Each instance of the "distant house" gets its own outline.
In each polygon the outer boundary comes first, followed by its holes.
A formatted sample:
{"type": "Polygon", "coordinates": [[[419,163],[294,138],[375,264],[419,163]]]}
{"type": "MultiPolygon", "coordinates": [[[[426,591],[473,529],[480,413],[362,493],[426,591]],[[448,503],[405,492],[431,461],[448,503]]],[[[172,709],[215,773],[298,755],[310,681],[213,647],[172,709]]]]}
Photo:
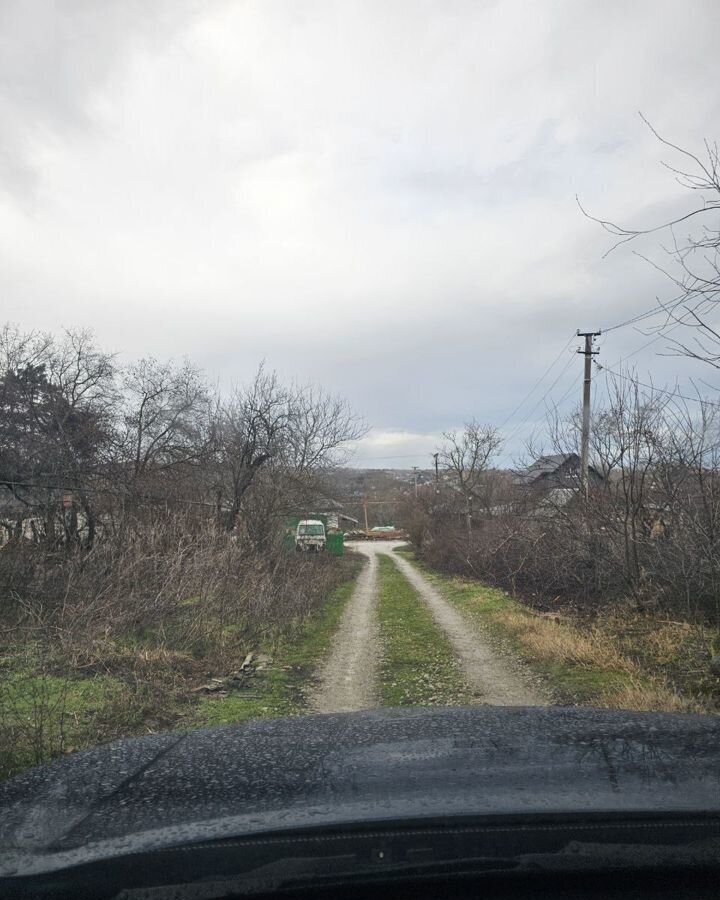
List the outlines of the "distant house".
{"type": "Polygon", "coordinates": [[[331,498],[320,497],[308,502],[306,508],[302,510],[302,518],[320,518],[324,520],[328,529],[341,530],[350,530],[358,525],[358,520],[342,512],[343,508],[342,504],[331,498]]]}
{"type": "Polygon", "coordinates": [[[3,491],[0,487],[0,548],[12,541],[19,539],[36,543],[46,539],[48,535],[48,529],[52,528],[55,540],[59,542],[67,541],[70,535],[86,537],[87,531],[87,520],[85,515],[79,511],[73,501],[73,492],[54,488],[24,490],[21,498],[13,493],[3,491]]]}
{"type": "MultiPolygon", "coordinates": [[[[541,456],[526,469],[516,475],[515,484],[523,488],[531,488],[535,490],[575,490],[579,488],[580,480],[580,456],[574,453],[541,456]]],[[[597,487],[603,485],[604,477],[592,466],[588,466],[588,481],[590,487],[597,487]]]]}

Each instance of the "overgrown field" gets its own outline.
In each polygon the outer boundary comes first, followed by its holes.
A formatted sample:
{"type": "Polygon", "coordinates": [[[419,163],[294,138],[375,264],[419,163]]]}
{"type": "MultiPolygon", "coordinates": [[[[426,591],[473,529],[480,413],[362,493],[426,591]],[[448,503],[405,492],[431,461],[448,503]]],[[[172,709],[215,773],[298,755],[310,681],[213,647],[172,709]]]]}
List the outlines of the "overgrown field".
{"type": "Polygon", "coordinates": [[[32,547],[6,548],[0,556],[0,574],[4,586],[0,638],[0,778],[67,752],[127,735],[293,713],[301,706],[303,688],[329,645],[330,637],[350,592],[360,562],[349,556],[341,559],[290,554],[258,555],[221,532],[188,531],[187,522],[147,526],[129,548],[98,544],[91,554],[51,558],[32,547]]]}
{"type": "Polygon", "coordinates": [[[585,617],[573,613],[543,614],[496,588],[488,587],[472,579],[437,572],[416,559],[412,551],[400,549],[451,602],[544,677],[559,702],[644,710],[719,712],[720,708],[720,681],[707,667],[714,635],[707,629],[636,610],[629,604],[585,617]]]}

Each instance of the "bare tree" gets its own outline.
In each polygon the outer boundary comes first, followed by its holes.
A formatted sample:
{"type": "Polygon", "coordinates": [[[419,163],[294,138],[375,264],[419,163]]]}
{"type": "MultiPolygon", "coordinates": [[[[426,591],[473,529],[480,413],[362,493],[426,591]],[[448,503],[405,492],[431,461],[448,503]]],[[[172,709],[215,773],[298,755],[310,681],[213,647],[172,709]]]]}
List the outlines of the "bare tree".
{"type": "Polygon", "coordinates": [[[39,512],[45,519],[44,534],[51,544],[55,541],[62,493],[72,491],[73,507],[61,520],[68,538],[78,539],[78,526],[75,505],[76,500],[84,516],[87,545],[93,545],[96,523],[96,484],[111,441],[115,395],[115,368],[112,356],[96,348],[90,332],[68,331],[61,340],[32,333],[25,335],[7,327],[2,333],[2,354],[4,366],[0,391],[4,409],[0,440],[0,480],[16,499],[39,512]]]}
{"type": "Polygon", "coordinates": [[[672,261],[672,268],[652,264],[666,275],[675,289],[674,297],[633,318],[631,322],[646,322],[660,315],[661,321],[652,330],[662,335],[683,326],[688,334],[687,339],[671,339],[676,353],[697,359],[720,369],[720,334],[707,322],[707,314],[715,308],[720,300],[720,151],[716,142],[705,141],[703,154],[695,154],[660,136],[650,123],[640,116],[661,144],[685,161],[675,165],[662,162],[680,186],[700,197],[689,210],[672,219],[636,228],[630,228],[589,214],[581,207],[584,214],[601,225],[607,232],[617,239],[608,252],[619,246],[650,235],[666,233],[669,237],[669,244],[663,248],[672,261]],[[678,235],[679,229],[687,226],[688,232],[683,238],[678,235]]]}
{"type": "Polygon", "coordinates": [[[244,389],[236,387],[229,398],[217,400],[212,416],[213,424],[214,489],[219,514],[230,531],[236,526],[243,498],[259,470],[280,453],[288,426],[289,416],[289,394],[280,384],[275,373],[269,373],[261,366],[250,386],[244,389]]]}
{"type": "Polygon", "coordinates": [[[367,430],[365,424],[353,411],[345,400],[312,386],[295,386],[289,394],[288,437],[284,458],[285,463],[295,474],[319,472],[342,464],[348,457],[346,446],[348,442],[359,439],[367,430]]]}
{"type": "Polygon", "coordinates": [[[344,445],[364,433],[364,425],[343,400],[311,386],[286,388],[280,384],[275,373],[268,373],[262,365],[249,388],[236,388],[228,400],[218,400],[214,415],[215,495],[227,527],[234,528],[247,492],[254,485],[252,524],[259,540],[264,540],[272,526],[292,508],[293,503],[305,498],[316,489],[316,477],[344,459],[344,445]],[[272,471],[271,477],[256,481],[260,469],[272,471]]]}
{"type": "Polygon", "coordinates": [[[132,483],[136,485],[153,472],[162,471],[197,460],[206,447],[203,422],[208,400],[208,390],[198,370],[188,360],[178,365],[171,361],[161,362],[151,357],[139,361],[125,371],[123,379],[124,403],[120,428],[121,457],[126,467],[132,483]]]}
{"type": "Polygon", "coordinates": [[[481,424],[474,420],[466,423],[462,432],[452,431],[443,433],[444,443],[439,450],[439,461],[464,499],[466,514],[466,525],[469,545],[471,540],[472,528],[473,502],[481,493],[490,461],[502,445],[502,438],[493,426],[481,424]]]}
{"type": "MultiPolygon", "coordinates": [[[[639,603],[647,580],[647,574],[643,561],[645,544],[650,534],[653,509],[651,497],[665,448],[667,396],[659,394],[643,394],[637,381],[612,378],[609,382],[610,404],[595,417],[593,447],[605,477],[606,490],[610,496],[601,524],[607,534],[619,533],[622,543],[622,555],[628,591],[639,603]]],[[[604,511],[599,502],[595,509],[596,517],[604,511]]]]}

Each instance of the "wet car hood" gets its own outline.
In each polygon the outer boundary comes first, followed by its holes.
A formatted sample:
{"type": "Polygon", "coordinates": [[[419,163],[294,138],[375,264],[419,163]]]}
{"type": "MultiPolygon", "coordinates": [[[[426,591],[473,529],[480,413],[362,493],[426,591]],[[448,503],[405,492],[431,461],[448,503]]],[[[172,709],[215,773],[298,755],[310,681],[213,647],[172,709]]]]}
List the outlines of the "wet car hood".
{"type": "Polygon", "coordinates": [[[720,812],[720,720],[711,717],[562,708],[483,707],[386,710],[257,721],[239,725],[129,739],[81,752],[0,784],[0,875],[34,873],[121,854],[225,837],[348,823],[464,816],[498,816],[601,812],[720,812]]]}

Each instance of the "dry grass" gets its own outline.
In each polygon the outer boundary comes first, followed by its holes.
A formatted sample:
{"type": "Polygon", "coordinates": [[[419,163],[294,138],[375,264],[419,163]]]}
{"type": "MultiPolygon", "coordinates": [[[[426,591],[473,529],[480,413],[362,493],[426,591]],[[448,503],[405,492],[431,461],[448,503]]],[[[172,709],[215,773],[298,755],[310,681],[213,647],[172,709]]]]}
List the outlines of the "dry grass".
{"type": "Polygon", "coordinates": [[[714,633],[695,625],[666,619],[656,613],[640,613],[624,605],[610,609],[592,619],[568,615],[554,616],[539,614],[501,591],[462,577],[441,574],[425,568],[425,572],[448,598],[545,677],[560,701],[612,708],[677,712],[717,712],[720,707],[720,680],[708,671],[709,651],[714,633]]]}
{"type": "Polygon", "coordinates": [[[608,690],[598,698],[597,705],[612,708],[646,711],[651,710],[669,712],[704,712],[708,711],[701,703],[681,695],[670,687],[657,682],[646,684],[634,680],[629,684],[608,690]]]}
{"type": "Polygon", "coordinates": [[[490,619],[523,645],[540,662],[567,664],[581,667],[607,669],[632,675],[638,671],[635,663],[622,654],[611,640],[597,628],[590,628],[587,634],[583,634],[576,628],[552,621],[517,608],[510,608],[490,614],[490,619]]]}
{"type": "MultiPolygon", "coordinates": [[[[676,712],[702,712],[707,708],[700,700],[683,696],[656,671],[651,671],[625,652],[617,634],[606,627],[606,623],[601,618],[581,632],[578,627],[538,616],[515,606],[494,612],[489,617],[490,622],[507,634],[515,644],[523,650],[523,655],[545,667],[579,670],[595,674],[598,690],[592,701],[594,705],[611,708],[676,712]]],[[[649,644],[659,665],[677,656],[676,626],[648,630],[649,644]]]]}
{"type": "Polygon", "coordinates": [[[103,542],[89,554],[44,554],[36,546],[4,548],[0,558],[0,596],[9,598],[0,611],[0,777],[75,748],[126,735],[160,731],[188,721],[188,709],[199,704],[195,689],[211,678],[236,670],[249,650],[270,650],[277,641],[289,641],[325,608],[334,588],[355,571],[351,561],[329,558],[309,559],[274,547],[263,553],[218,530],[193,531],[193,523],[176,517],[139,524],[126,544],[103,542]]]}

